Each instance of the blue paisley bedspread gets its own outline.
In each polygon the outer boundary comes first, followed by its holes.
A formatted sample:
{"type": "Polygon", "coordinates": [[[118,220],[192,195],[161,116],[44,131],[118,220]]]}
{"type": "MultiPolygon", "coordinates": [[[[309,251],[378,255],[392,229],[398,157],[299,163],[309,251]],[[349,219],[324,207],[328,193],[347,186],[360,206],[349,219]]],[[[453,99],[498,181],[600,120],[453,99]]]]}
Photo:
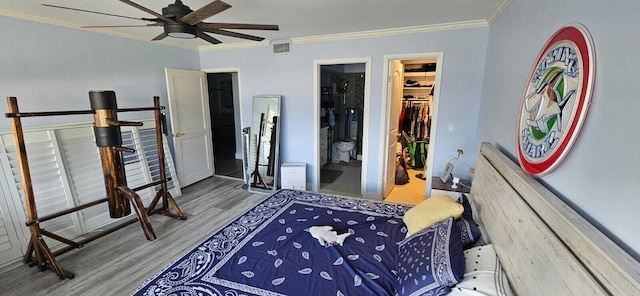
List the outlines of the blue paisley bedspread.
{"type": "Polygon", "coordinates": [[[222,295],[226,296],[245,295],[392,295],[396,281],[397,251],[396,243],[406,236],[406,228],[401,218],[410,206],[397,204],[289,190],[280,190],[210,237],[162,271],[145,282],[133,295],[222,295]],[[329,225],[339,233],[351,232],[342,245],[324,247],[306,231],[309,227],[329,225]]]}

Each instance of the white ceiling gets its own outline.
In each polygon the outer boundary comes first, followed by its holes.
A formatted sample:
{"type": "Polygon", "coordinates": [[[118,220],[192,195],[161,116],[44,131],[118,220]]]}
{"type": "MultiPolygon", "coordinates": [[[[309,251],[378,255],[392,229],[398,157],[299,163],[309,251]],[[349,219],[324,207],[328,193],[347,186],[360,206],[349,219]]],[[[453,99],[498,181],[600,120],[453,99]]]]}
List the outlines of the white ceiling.
{"type": "MultiPolygon", "coordinates": [[[[408,32],[489,25],[513,0],[404,0],[400,1],[378,0],[223,0],[233,7],[205,20],[205,22],[219,22],[273,24],[279,25],[280,31],[236,30],[239,32],[264,37],[268,40],[280,40],[315,37],[328,38],[342,36],[353,36],[359,34],[394,34],[408,32]]],[[[153,18],[154,16],[116,0],[0,0],[0,15],[8,16],[75,28],[88,25],[144,25],[148,22],[46,7],[40,4],[49,4],[141,18],[153,18]]],[[[162,32],[162,26],[140,28],[82,29],[142,40],[150,40],[162,32]]],[[[186,40],[169,38],[157,42],[170,45],[196,49],[211,45],[200,39],[186,40]]],[[[132,0],[136,3],[160,13],[162,8],[176,0],[132,0]]],[[[211,34],[224,43],[212,47],[241,46],[256,42],[211,34]]],[[[212,0],[181,0],[194,11],[212,0]]]]}

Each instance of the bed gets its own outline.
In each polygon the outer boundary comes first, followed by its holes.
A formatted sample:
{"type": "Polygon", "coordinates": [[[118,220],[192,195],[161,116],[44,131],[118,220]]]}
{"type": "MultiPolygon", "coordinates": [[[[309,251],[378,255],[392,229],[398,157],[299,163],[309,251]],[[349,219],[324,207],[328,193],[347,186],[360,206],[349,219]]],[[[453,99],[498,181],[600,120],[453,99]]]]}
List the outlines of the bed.
{"type": "MultiPolygon", "coordinates": [[[[141,295],[382,295],[406,294],[398,289],[398,282],[417,282],[421,279],[410,273],[414,269],[433,267],[429,272],[440,282],[450,281],[457,272],[451,266],[453,261],[466,260],[453,256],[463,251],[451,237],[461,237],[452,217],[419,231],[420,240],[413,239],[416,235],[407,237],[408,228],[402,219],[412,206],[291,190],[280,190],[205,240],[189,252],[143,283],[134,294],[141,295]],[[344,244],[322,244],[309,233],[309,227],[328,224],[339,234],[349,234],[344,244]],[[409,251],[426,257],[427,265],[418,264],[416,257],[404,256],[409,251]]],[[[537,182],[522,172],[516,164],[491,145],[483,143],[478,162],[470,199],[474,209],[474,215],[484,230],[483,236],[500,262],[514,292],[519,295],[640,295],[640,265],[537,182]]]]}

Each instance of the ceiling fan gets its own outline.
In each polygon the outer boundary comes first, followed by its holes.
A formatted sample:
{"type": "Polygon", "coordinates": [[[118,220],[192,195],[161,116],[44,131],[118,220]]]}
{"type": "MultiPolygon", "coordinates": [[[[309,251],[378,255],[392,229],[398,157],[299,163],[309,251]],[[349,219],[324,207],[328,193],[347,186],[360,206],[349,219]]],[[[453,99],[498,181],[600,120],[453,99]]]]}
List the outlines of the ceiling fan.
{"type": "Polygon", "coordinates": [[[230,8],[230,5],[220,0],[216,0],[194,11],[187,6],[183,4],[181,0],[177,0],[173,3],[163,8],[161,14],[128,0],[119,0],[119,1],[146,12],[157,18],[139,18],[113,14],[81,9],[45,4],[41,4],[44,6],[63,9],[85,12],[151,22],[146,25],[127,25],[105,26],[82,26],[82,28],[103,28],[126,27],[163,27],[164,32],[152,39],[153,41],[165,39],[166,36],[185,39],[200,38],[212,44],[218,44],[222,43],[221,41],[205,33],[205,32],[227,36],[255,41],[261,41],[265,38],[256,36],[229,31],[224,29],[253,30],[279,30],[278,25],[231,23],[206,23],[202,21],[230,8]]]}

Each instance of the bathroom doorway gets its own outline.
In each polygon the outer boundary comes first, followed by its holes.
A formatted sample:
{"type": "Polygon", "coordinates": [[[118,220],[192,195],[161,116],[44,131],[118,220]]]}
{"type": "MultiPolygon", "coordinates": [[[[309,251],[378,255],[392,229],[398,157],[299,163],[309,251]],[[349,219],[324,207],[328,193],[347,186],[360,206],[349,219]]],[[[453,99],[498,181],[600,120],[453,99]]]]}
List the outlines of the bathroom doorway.
{"type": "Polygon", "coordinates": [[[368,62],[353,62],[320,63],[317,68],[317,83],[316,92],[318,115],[317,121],[318,131],[318,177],[315,183],[318,187],[315,191],[350,196],[362,197],[363,188],[362,183],[366,152],[365,125],[366,112],[365,107],[368,95],[367,86],[368,79],[367,75],[368,62]]]}
{"type": "Polygon", "coordinates": [[[216,73],[207,73],[207,79],[209,95],[209,99],[214,160],[214,173],[218,176],[240,179],[244,179],[242,163],[241,133],[239,125],[240,123],[238,97],[238,76],[237,72],[218,72],[216,73]]]}

